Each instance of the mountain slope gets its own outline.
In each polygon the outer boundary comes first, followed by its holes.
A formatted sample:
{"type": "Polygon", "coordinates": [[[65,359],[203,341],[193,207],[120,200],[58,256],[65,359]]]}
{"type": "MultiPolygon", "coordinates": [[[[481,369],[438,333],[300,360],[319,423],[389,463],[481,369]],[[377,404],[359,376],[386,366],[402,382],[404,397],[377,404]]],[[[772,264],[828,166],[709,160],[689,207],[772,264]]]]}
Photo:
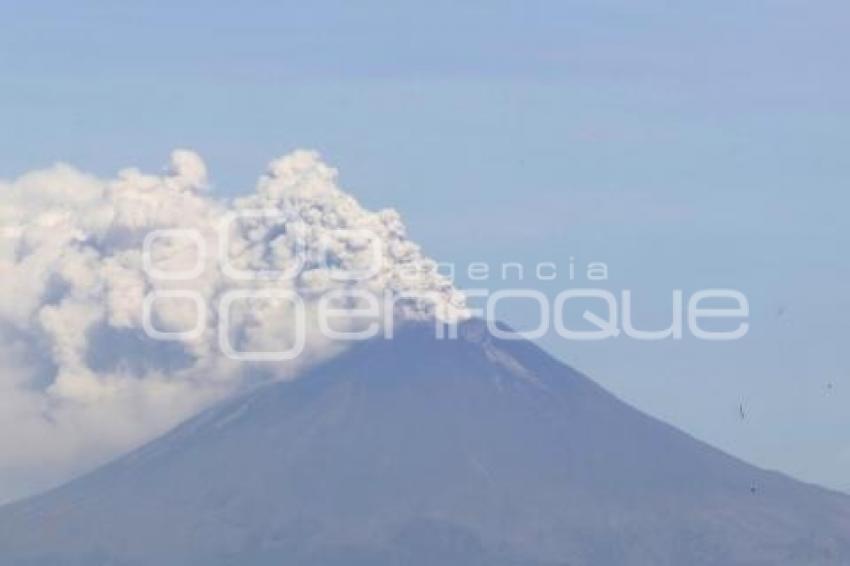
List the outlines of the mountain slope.
{"type": "Polygon", "coordinates": [[[0,565],[250,566],[476,566],[639,566],[850,565],[850,498],[749,466],[631,408],[527,342],[501,341],[489,335],[480,320],[463,324],[459,340],[435,340],[432,325],[412,323],[401,327],[393,340],[377,339],[360,345],[295,382],[275,384],[214,408],[120,460],[51,493],[0,509],[0,565]]]}

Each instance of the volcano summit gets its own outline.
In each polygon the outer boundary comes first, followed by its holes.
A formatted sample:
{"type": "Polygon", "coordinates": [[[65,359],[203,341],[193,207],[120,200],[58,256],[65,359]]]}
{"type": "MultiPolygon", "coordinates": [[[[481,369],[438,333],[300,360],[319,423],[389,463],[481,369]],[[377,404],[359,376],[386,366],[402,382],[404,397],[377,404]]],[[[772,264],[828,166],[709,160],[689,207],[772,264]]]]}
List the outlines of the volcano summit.
{"type": "Polygon", "coordinates": [[[57,490],[0,509],[0,563],[10,566],[188,565],[233,566],[472,566],[673,566],[838,565],[850,563],[850,497],[801,483],[743,463],[629,407],[531,343],[496,339],[479,319],[462,323],[458,340],[437,340],[432,325],[422,321],[403,324],[392,340],[379,338],[360,344],[295,381],[264,386],[243,397],[216,406],[138,450],[57,490]]]}

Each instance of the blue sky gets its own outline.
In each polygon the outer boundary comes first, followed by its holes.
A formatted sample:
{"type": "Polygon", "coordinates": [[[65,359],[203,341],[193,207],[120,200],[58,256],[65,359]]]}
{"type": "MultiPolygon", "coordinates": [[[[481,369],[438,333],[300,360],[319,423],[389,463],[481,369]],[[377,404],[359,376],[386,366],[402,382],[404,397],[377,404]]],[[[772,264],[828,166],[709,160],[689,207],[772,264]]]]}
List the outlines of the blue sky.
{"type": "MultiPolygon", "coordinates": [[[[548,336],[544,345],[632,403],[746,459],[849,491],[850,363],[846,357],[850,231],[846,226],[850,91],[846,61],[850,7],[846,2],[771,1],[703,3],[616,0],[592,2],[246,2],[238,4],[148,2],[4,3],[0,13],[0,179],[62,160],[104,176],[130,164],[158,171],[173,147],[189,147],[203,154],[220,195],[248,191],[267,160],[297,147],[316,148],[341,171],[342,185],[369,206],[400,209],[414,236],[433,255],[445,261],[534,262],[605,261],[611,269],[610,289],[629,288],[646,297],[639,311],[646,326],[663,321],[671,290],[722,286],[742,289],[752,302],[751,333],[732,344],[610,342],[579,346],[548,336]],[[749,408],[745,422],[736,417],[740,402],[749,408]]],[[[504,315],[518,327],[529,322],[529,312],[517,306],[504,315]]],[[[554,294],[565,281],[537,285],[554,294]]]]}

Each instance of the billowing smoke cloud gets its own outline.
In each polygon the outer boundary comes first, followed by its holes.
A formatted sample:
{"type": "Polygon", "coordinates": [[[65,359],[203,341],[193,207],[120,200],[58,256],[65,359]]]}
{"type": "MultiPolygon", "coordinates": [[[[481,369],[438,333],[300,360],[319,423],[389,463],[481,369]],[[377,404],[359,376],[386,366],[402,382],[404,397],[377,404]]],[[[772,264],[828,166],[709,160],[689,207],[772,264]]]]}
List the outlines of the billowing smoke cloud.
{"type": "Polygon", "coordinates": [[[253,194],[227,203],[209,195],[205,164],[193,151],[177,150],[165,175],[152,175],[128,168],[109,180],[95,178],[64,164],[24,175],[9,183],[0,182],[0,421],[0,500],[46,486],[160,433],[205,406],[258,381],[290,378],[306,365],[341,348],[321,331],[316,313],[323,300],[336,309],[335,329],[353,331],[365,325],[363,312],[377,310],[383,322],[398,317],[462,318],[467,316],[462,297],[408,237],[396,211],[369,212],[336,186],[336,170],[322,163],[315,152],[298,151],[271,162],[253,194]],[[256,360],[298,341],[298,331],[304,328],[304,351],[293,359],[264,364],[256,360]],[[219,328],[225,315],[228,329],[219,328]]]}

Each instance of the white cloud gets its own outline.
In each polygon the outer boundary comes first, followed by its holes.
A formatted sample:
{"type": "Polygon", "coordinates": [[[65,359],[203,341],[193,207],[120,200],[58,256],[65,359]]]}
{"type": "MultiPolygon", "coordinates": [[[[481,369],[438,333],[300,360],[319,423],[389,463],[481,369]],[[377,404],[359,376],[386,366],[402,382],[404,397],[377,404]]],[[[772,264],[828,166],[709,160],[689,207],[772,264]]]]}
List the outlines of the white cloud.
{"type": "MultiPolygon", "coordinates": [[[[177,149],[166,175],[149,175],[132,168],[121,171],[115,179],[99,179],[62,164],[0,184],[0,388],[0,500],[59,481],[158,434],[212,402],[238,390],[257,369],[228,359],[218,348],[216,304],[226,291],[274,286],[294,292],[306,302],[308,342],[303,356],[262,373],[282,379],[292,377],[302,366],[336,351],[337,346],[317,335],[314,314],[317,299],[329,289],[354,289],[399,295],[428,293],[437,300],[410,300],[398,306],[405,316],[431,316],[464,317],[463,297],[435,270],[435,266],[408,237],[396,211],[369,212],[337,187],[336,171],[322,162],[315,152],[297,151],[271,162],[253,194],[227,203],[207,194],[207,168],[196,153],[177,149]],[[201,296],[207,311],[199,337],[173,342],[154,341],[143,332],[143,303],[149,292],[187,289],[201,296]],[[152,266],[167,273],[195,271],[200,274],[187,281],[153,276],[143,261],[143,241],[153,230],[164,230],[150,244],[152,266]],[[293,278],[255,281],[239,278],[240,273],[279,274],[300,265],[293,278]],[[223,273],[219,262],[220,244],[227,259],[228,273],[223,273]],[[219,230],[229,218],[229,237],[222,243],[219,230]],[[198,259],[198,239],[210,254],[198,259]]],[[[285,305],[235,306],[232,338],[241,350],[267,350],[292,339],[293,327],[285,305]]],[[[193,302],[166,298],[152,302],[151,321],[160,331],[180,332],[195,325],[198,313],[193,302]]]]}

